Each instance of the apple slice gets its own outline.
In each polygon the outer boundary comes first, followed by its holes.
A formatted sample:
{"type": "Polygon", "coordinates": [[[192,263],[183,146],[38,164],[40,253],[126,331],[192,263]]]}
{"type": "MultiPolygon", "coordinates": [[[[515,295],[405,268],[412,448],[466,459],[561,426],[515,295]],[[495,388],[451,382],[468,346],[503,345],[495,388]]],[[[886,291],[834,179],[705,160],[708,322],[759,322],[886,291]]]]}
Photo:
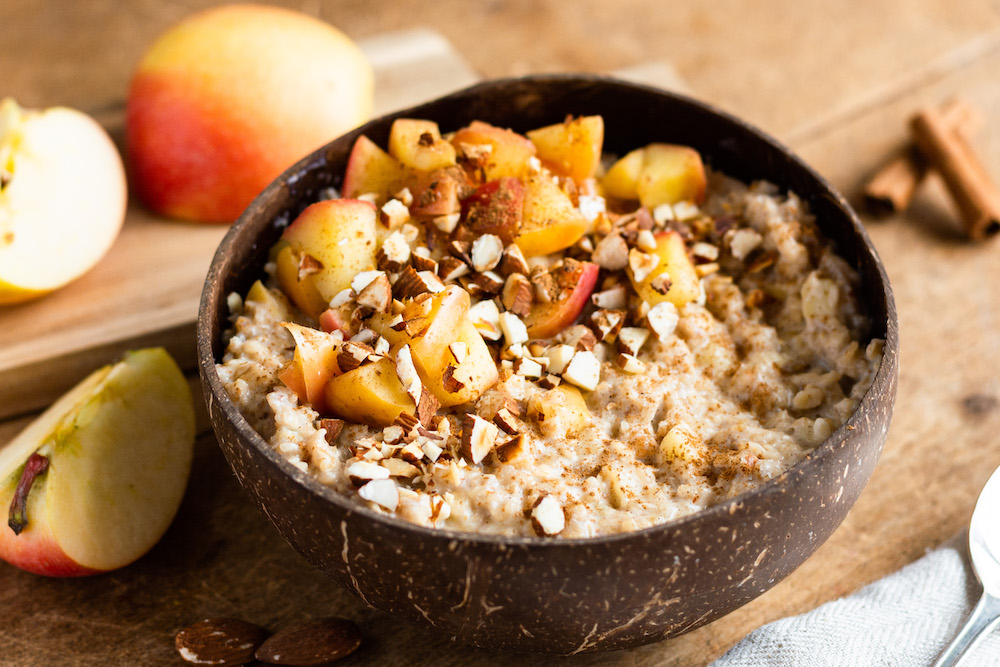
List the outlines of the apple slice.
{"type": "Polygon", "coordinates": [[[11,98],[0,101],[0,304],[16,303],[41,296],[67,284],[93,267],[107,252],[116,238],[124,221],[127,193],[124,167],[114,144],[101,126],[88,116],[76,110],[58,107],[37,111],[22,110],[11,98]]]}
{"type": "Polygon", "coordinates": [[[576,262],[569,271],[558,276],[557,282],[561,293],[567,293],[566,297],[550,303],[538,302],[524,320],[530,338],[550,338],[575,322],[587,304],[596,284],[599,272],[599,265],[589,262],[576,262]],[[568,289],[562,286],[569,285],[568,289]]]}
{"type": "Polygon", "coordinates": [[[345,198],[353,199],[368,194],[376,194],[378,205],[383,203],[401,189],[406,170],[399,161],[381,148],[367,137],[363,135],[356,140],[346,166],[342,189],[342,193],[345,198]]]}
{"type": "Polygon", "coordinates": [[[298,307],[315,319],[319,317],[333,297],[350,286],[353,279],[359,272],[375,268],[376,246],[376,209],[370,202],[350,199],[335,199],[317,202],[306,208],[289,226],[282,235],[282,240],[289,245],[279,251],[276,258],[276,277],[281,288],[298,307]]]}
{"type": "Polygon", "coordinates": [[[76,576],[111,570],[133,562],[149,550],[165,532],[178,509],[187,484],[194,440],[194,411],[188,383],[174,361],[161,347],[130,352],[120,363],[97,370],[61,398],[0,451],[0,506],[11,509],[10,524],[0,529],[0,558],[27,571],[50,576],[76,576]]]}
{"type": "Polygon", "coordinates": [[[687,250],[684,240],[678,233],[672,230],[668,230],[655,233],[657,246],[653,253],[659,260],[658,266],[646,277],[641,281],[636,281],[631,266],[628,270],[629,276],[638,295],[651,306],[667,300],[679,307],[697,298],[700,292],[699,279],[687,250]]]}
{"type": "Polygon", "coordinates": [[[601,183],[607,196],[623,199],[639,200],[642,205],[650,209],[664,203],[671,204],[681,201],[703,202],[707,185],[705,170],[700,154],[691,147],[672,144],[654,143],[628,153],[612,165],[602,179],[601,183]]]}
{"type": "Polygon", "coordinates": [[[564,249],[572,245],[583,236],[589,225],[583,215],[577,210],[569,196],[564,192],[549,178],[540,174],[533,174],[526,179],[523,210],[520,230],[515,242],[526,257],[545,255],[564,249]]]}
{"type": "Polygon", "coordinates": [[[416,407],[397,376],[395,364],[391,359],[385,357],[380,360],[362,365],[345,373],[330,378],[325,387],[325,397],[327,408],[333,415],[355,423],[363,423],[376,427],[387,427],[403,412],[413,414],[416,407]]]}
{"type": "Polygon", "coordinates": [[[538,158],[554,172],[580,182],[595,175],[602,153],[604,130],[603,117],[595,115],[567,119],[563,122],[529,131],[526,136],[536,145],[538,158]]]}
{"type": "Polygon", "coordinates": [[[437,123],[433,121],[407,118],[399,118],[394,121],[391,127],[388,143],[389,154],[397,159],[404,166],[428,172],[456,165],[456,152],[454,147],[442,138],[437,123]]]}
{"type": "Polygon", "coordinates": [[[524,136],[507,129],[500,128],[481,121],[473,121],[470,125],[455,132],[451,138],[451,142],[458,152],[469,157],[467,147],[488,147],[481,165],[485,182],[504,177],[518,177],[526,170],[528,161],[536,152],[536,146],[524,136]]]}
{"type": "Polygon", "coordinates": [[[325,410],[324,397],[324,389],[329,379],[340,372],[336,359],[343,340],[328,333],[289,322],[283,322],[282,326],[291,334],[296,346],[292,361],[282,373],[279,379],[295,392],[302,403],[306,403],[321,412],[325,410]]]}

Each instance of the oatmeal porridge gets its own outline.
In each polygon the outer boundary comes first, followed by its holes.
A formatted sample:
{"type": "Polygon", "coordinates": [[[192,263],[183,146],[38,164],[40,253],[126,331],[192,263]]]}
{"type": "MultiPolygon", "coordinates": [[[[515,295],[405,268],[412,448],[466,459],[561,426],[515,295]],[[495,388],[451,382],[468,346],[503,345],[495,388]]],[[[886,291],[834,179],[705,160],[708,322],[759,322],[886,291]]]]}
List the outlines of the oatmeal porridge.
{"type": "Polygon", "coordinates": [[[476,121],[445,136],[433,121],[397,119],[385,150],[363,136],[354,146],[341,188],[307,208],[287,226],[259,280],[246,295],[231,295],[232,326],[219,372],[230,396],[254,428],[288,461],[358,503],[424,526],[495,534],[585,537],[640,529],[686,515],[757,487],[797,463],[852,415],[881,362],[882,340],[871,339],[856,297],[858,274],[821,235],[803,201],[764,182],[746,184],[709,169],[690,147],[653,142],[614,160],[602,155],[603,120],[589,115],[521,134],[476,121]]]}

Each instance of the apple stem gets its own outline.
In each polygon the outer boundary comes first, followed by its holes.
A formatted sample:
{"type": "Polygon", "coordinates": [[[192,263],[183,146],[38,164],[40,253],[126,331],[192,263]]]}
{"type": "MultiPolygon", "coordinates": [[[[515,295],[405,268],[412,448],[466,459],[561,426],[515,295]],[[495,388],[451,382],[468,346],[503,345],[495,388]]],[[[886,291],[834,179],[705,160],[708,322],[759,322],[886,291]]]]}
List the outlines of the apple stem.
{"type": "Polygon", "coordinates": [[[27,459],[22,474],[16,487],[10,507],[8,524],[15,534],[19,535],[28,524],[26,508],[28,495],[36,478],[47,471],[50,460],[36,451],[27,459]]]}

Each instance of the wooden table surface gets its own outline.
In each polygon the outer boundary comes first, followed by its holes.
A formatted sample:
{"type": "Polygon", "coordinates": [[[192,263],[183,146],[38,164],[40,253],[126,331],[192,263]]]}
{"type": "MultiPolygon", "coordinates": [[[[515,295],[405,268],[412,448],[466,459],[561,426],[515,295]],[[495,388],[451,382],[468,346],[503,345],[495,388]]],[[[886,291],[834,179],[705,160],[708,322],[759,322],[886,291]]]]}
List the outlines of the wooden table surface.
{"type": "MultiPolygon", "coordinates": [[[[786,142],[855,202],[863,181],[883,159],[907,140],[907,119],[915,109],[959,96],[979,106],[987,119],[974,144],[990,172],[1000,178],[1000,5],[983,0],[847,0],[835,3],[806,3],[793,0],[640,1],[498,0],[483,4],[454,0],[412,1],[312,0],[287,4],[321,16],[357,39],[422,25],[440,32],[481,77],[557,71],[610,71],[653,62],[668,63],[694,94],[756,124],[786,142]]],[[[714,623],[676,639],[616,654],[577,657],[573,664],[706,665],[757,626],[843,596],[917,558],[964,530],[979,490],[1000,459],[1000,239],[972,245],[958,233],[954,209],[939,180],[925,182],[909,212],[881,221],[862,215],[895,288],[902,340],[899,394],[888,442],[873,478],[843,525],[801,568],[756,601],[714,623]]],[[[364,630],[365,646],[345,664],[539,664],[563,661],[529,656],[502,656],[464,647],[371,610],[324,579],[286,545],[242,495],[202,418],[190,488],[176,521],[161,542],[142,560],[117,572],[79,580],[46,580],[0,564],[0,665],[178,664],[172,638],[179,628],[205,616],[237,615],[272,628],[331,613],[354,618],[364,630]]],[[[132,67],[157,34],[207,2],[196,0],[4,0],[0,5],[0,95],[13,95],[25,106],[67,105],[89,111],[120,136],[121,108],[132,67]]],[[[26,413],[0,422],[2,444],[31,418],[26,413]]]]}

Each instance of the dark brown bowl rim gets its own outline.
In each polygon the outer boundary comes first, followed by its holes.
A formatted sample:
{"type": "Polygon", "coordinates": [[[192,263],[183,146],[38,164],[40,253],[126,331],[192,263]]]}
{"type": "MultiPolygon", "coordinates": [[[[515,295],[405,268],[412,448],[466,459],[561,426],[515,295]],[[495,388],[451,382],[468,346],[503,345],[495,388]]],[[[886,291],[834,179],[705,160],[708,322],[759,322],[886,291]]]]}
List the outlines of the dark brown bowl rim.
{"type": "MultiPolygon", "coordinates": [[[[234,247],[242,227],[248,225],[254,205],[250,205],[228,230],[212,259],[199,305],[197,328],[197,352],[200,373],[210,392],[206,399],[214,401],[237,431],[242,443],[251,445],[271,463],[309,491],[349,514],[353,513],[396,529],[414,532],[427,538],[508,547],[543,549],[580,545],[613,544],[680,529],[688,525],[708,521],[711,517],[729,514],[749,500],[781,494],[790,477],[806,474],[834,452],[861,420],[876,409],[879,395],[891,382],[898,346],[898,322],[892,290],[882,261],[858,216],[846,199],[830,183],[786,146],[766,132],[731,114],[705,102],[674,92],[605,75],[564,73],[535,75],[487,80],[430,101],[379,116],[346,134],[364,134],[369,128],[396,117],[421,117],[420,110],[425,106],[472,95],[480,91],[521,82],[581,82],[590,84],[624,86],[671,99],[679,104],[696,107],[754,135],[786,156],[791,164],[816,182],[825,197],[831,198],[850,221],[854,232],[873,261],[886,307],[884,357],[872,383],[849,418],[825,440],[789,469],[752,490],[684,516],[638,530],[581,538],[514,536],[426,527],[373,510],[350,499],[296,467],[274,450],[249,424],[222,386],[216,370],[208,313],[213,307],[214,285],[220,284],[220,266],[234,247]]],[[[257,196],[253,202],[270,199],[326,151],[328,144],[305,156],[287,169],[257,196]]],[[[219,304],[224,307],[226,294],[219,294],[219,304]]]]}

